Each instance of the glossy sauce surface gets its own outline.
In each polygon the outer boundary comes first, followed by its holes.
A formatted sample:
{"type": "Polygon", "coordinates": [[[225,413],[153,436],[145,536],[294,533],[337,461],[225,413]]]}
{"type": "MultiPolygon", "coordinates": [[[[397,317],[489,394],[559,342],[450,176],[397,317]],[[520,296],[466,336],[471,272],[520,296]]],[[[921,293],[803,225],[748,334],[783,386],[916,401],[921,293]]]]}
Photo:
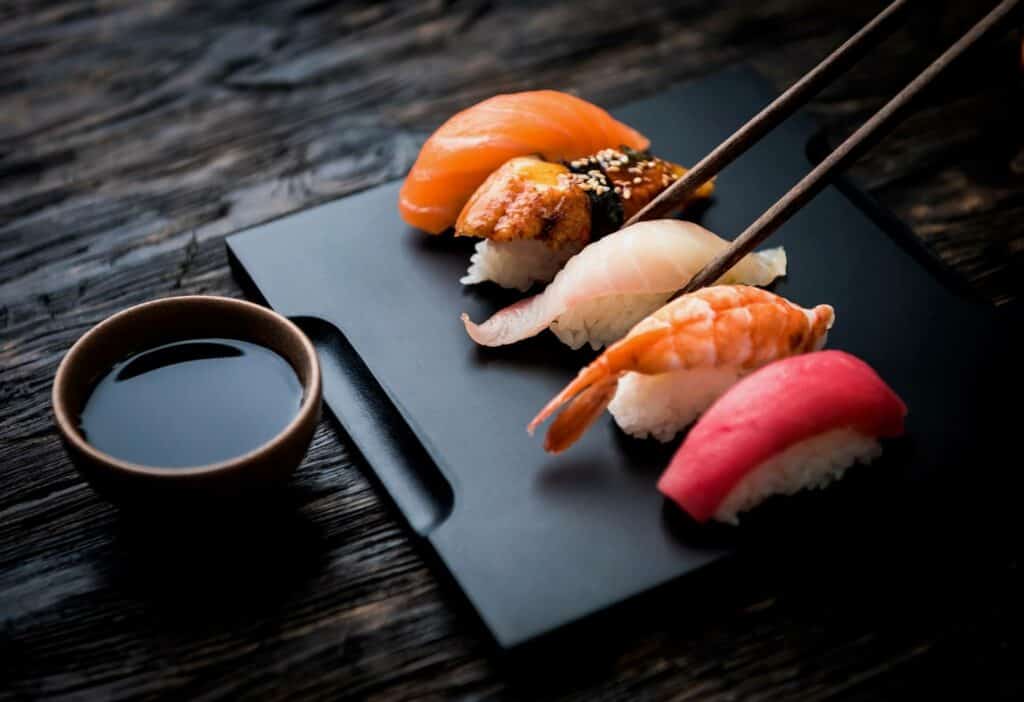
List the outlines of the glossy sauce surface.
{"type": "Polygon", "coordinates": [[[209,338],[171,343],[139,353],[116,365],[98,382],[87,401],[80,418],[80,427],[87,442],[111,456],[138,464],[161,467],[188,467],[223,461],[254,450],[277,435],[297,415],[304,394],[298,376],[286,360],[268,348],[235,339],[209,338]]]}

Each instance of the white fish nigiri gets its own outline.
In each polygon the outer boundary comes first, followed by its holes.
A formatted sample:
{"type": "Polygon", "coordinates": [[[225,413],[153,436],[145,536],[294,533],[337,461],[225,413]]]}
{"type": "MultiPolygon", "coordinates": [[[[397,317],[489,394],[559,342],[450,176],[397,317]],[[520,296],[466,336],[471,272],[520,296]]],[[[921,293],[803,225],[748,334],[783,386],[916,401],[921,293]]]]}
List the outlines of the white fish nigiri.
{"type": "MultiPolygon", "coordinates": [[[[543,292],[507,307],[479,325],[462,315],[467,332],[476,343],[487,346],[502,346],[529,338],[549,327],[562,342],[575,349],[589,343],[595,349],[620,339],[639,321],[659,308],[703,267],[726,248],[730,242],[691,222],[668,219],[636,223],[593,243],[569,260],[543,292]]],[[[786,273],[786,254],[780,247],[747,255],[720,279],[718,283],[764,286],[786,273]]]]}

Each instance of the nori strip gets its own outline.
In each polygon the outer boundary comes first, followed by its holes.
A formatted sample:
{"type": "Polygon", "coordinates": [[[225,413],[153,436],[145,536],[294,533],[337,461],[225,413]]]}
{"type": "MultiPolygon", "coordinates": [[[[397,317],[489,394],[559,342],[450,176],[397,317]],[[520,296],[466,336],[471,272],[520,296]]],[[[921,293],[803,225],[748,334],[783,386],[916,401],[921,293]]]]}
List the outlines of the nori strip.
{"type": "Polygon", "coordinates": [[[611,179],[600,165],[596,163],[589,163],[579,166],[574,166],[570,163],[564,163],[571,172],[586,176],[590,170],[600,170],[609,188],[602,194],[596,193],[592,190],[585,190],[591,204],[591,239],[596,240],[618,229],[624,221],[624,211],[621,196],[615,192],[611,179]]]}

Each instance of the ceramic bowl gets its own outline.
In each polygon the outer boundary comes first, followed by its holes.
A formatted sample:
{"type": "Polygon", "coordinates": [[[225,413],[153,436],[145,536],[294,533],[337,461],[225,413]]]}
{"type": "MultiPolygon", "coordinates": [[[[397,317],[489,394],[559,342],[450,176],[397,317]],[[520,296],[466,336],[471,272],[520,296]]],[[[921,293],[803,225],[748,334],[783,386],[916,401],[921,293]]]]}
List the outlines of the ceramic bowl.
{"type": "Polygon", "coordinates": [[[266,495],[285,482],[304,458],[319,418],[321,405],[321,372],[315,348],[299,328],[288,319],[264,307],[242,300],[208,296],[186,296],[161,299],[137,305],[109,317],[82,336],[64,357],[58,369],[52,391],[52,403],[55,422],[75,466],[100,493],[115,503],[145,506],[172,506],[187,501],[266,495]],[[258,344],[277,353],[292,365],[304,390],[298,414],[277,436],[252,451],[221,462],[182,468],[165,468],[135,464],[114,457],[89,444],[78,427],[78,418],[95,383],[114,366],[132,354],[170,342],[209,337],[232,338],[258,344]]]}

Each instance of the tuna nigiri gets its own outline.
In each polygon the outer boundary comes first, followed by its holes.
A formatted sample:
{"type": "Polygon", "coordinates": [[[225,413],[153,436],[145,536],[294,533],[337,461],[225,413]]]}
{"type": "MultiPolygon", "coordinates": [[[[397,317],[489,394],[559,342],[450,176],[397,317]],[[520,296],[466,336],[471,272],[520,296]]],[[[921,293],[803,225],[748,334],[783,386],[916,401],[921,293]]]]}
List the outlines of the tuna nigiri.
{"type": "Polygon", "coordinates": [[[841,477],[847,468],[857,462],[868,463],[882,452],[877,438],[902,435],[907,406],[865,362],[841,351],[825,351],[777,361],[753,373],[728,390],[693,427],[658,483],[658,489],[700,523],[712,519],[736,524],[739,513],[754,507],[769,496],[822,487],[841,477]]]}
{"type": "MultiPolygon", "coordinates": [[[[563,164],[545,161],[535,156],[513,158],[495,171],[476,191],[461,212],[455,226],[455,236],[472,236],[484,239],[477,246],[463,284],[472,284],[488,281],[525,291],[535,282],[548,283],[567,260],[590,242],[615,230],[687,171],[682,166],[623,147],[619,149],[605,149],[592,156],[563,164]]],[[[708,181],[689,200],[709,197],[714,185],[708,181]]]]}
{"type": "MultiPolygon", "coordinates": [[[[728,246],[728,242],[696,224],[677,220],[657,220],[638,223],[616,232],[592,244],[571,259],[542,293],[507,307],[479,325],[462,315],[467,332],[474,341],[484,346],[500,346],[523,340],[549,328],[566,344],[575,349],[588,343],[595,349],[622,338],[636,323],[659,308],[699,270],[728,246]]],[[[763,286],[786,273],[786,256],[782,247],[745,256],[719,282],[763,286]]]]}
{"type": "Polygon", "coordinates": [[[834,320],[834,311],[826,304],[807,310],[765,290],[744,286],[714,286],[683,295],[638,323],[626,337],[610,346],[539,412],[527,427],[529,432],[568,403],[547,431],[544,448],[556,454],[572,445],[607,407],[621,429],[636,437],[652,436],[665,442],[686,426],[741,376],[780,358],[820,349],[834,320]]]}
{"type": "Polygon", "coordinates": [[[434,234],[439,233],[452,226],[463,207],[473,193],[488,176],[511,158],[535,154],[552,161],[577,159],[597,152],[604,148],[625,146],[641,150],[649,147],[649,141],[640,133],[614,119],[600,108],[579,98],[558,91],[542,90],[494,96],[456,114],[443,124],[425,143],[400,192],[399,209],[402,217],[410,225],[434,234]]]}

